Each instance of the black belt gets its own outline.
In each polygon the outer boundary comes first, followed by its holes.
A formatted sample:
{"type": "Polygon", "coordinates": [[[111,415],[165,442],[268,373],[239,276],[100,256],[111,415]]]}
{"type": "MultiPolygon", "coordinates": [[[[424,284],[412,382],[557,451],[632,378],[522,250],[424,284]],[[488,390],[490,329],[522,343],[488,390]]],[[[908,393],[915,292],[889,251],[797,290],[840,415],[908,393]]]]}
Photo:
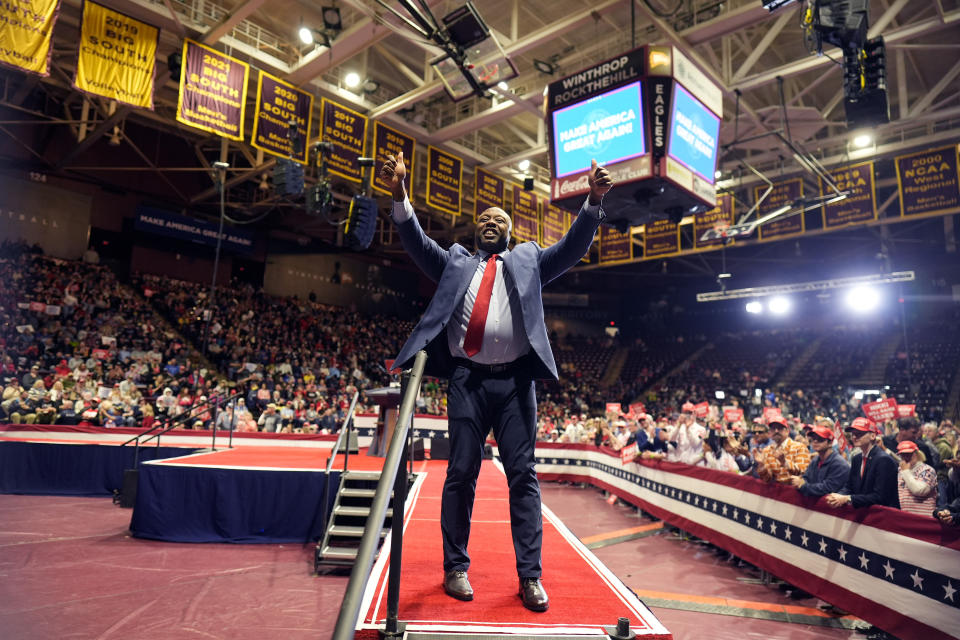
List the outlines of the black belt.
{"type": "Polygon", "coordinates": [[[486,364],[475,362],[471,360],[463,358],[453,358],[455,364],[471,370],[491,374],[496,374],[508,372],[524,366],[528,363],[529,356],[525,355],[509,363],[491,364],[486,364]]]}

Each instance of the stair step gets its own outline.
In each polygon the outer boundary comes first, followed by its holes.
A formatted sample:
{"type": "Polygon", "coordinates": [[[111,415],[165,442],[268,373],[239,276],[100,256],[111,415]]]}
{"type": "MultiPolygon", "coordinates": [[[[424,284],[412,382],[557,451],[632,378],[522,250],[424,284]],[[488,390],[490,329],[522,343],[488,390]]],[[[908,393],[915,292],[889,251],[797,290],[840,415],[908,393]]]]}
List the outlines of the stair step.
{"type": "Polygon", "coordinates": [[[321,557],[335,559],[355,559],[358,552],[358,548],[352,547],[336,547],[326,546],[321,551],[321,557]]]}
{"type": "MultiPolygon", "coordinates": [[[[364,531],[364,527],[333,525],[329,530],[330,535],[349,537],[362,537],[364,531]]],[[[383,530],[379,533],[381,538],[386,536],[388,530],[383,530]]]]}
{"type": "Polygon", "coordinates": [[[373,489],[364,489],[344,487],[340,493],[341,497],[361,497],[374,498],[376,491],[373,489]]]}
{"type": "Polygon", "coordinates": [[[344,477],[348,480],[379,481],[382,472],[374,471],[351,471],[349,470],[345,472],[344,477]]]}
{"type": "MultiPolygon", "coordinates": [[[[339,505],[334,509],[334,515],[368,517],[370,514],[370,509],[366,507],[347,506],[339,505]]],[[[386,511],[386,517],[392,517],[392,508],[388,508],[386,511]]]]}

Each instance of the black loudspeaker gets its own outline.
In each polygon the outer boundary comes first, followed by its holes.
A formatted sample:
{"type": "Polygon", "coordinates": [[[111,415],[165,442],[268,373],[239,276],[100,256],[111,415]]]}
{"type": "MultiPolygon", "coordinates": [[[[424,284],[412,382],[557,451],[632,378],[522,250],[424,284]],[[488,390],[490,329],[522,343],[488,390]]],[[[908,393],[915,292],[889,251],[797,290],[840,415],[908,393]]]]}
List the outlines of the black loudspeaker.
{"type": "Polygon", "coordinates": [[[533,191],[534,187],[534,178],[524,178],[523,189],[526,191],[533,191]]]}
{"type": "Polygon", "coordinates": [[[371,244],[376,227],[378,213],[376,200],[372,198],[356,195],[351,201],[349,212],[344,232],[345,242],[352,250],[366,250],[371,244]]]}
{"type": "Polygon", "coordinates": [[[134,508],[137,496],[138,478],[139,470],[135,469],[125,469],[123,475],[123,482],[120,500],[120,506],[123,508],[134,508]]]}
{"type": "Polygon", "coordinates": [[[412,459],[416,461],[425,460],[425,449],[424,440],[421,438],[416,438],[413,440],[412,455],[412,459]]]}
{"type": "Polygon", "coordinates": [[[449,459],[450,451],[450,443],[448,438],[439,437],[431,439],[431,459],[438,460],[445,460],[449,459]]]}

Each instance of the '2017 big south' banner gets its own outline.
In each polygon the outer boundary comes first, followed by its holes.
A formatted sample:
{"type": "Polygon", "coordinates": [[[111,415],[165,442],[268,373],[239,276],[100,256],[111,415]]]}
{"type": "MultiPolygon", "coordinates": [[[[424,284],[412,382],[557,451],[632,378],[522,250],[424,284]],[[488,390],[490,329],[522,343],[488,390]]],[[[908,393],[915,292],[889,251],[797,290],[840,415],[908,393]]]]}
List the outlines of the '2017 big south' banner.
{"type": "Polygon", "coordinates": [[[20,70],[48,76],[51,50],[51,34],[59,12],[60,0],[21,0],[14,2],[0,2],[0,63],[14,67],[20,70]]]}
{"type": "Polygon", "coordinates": [[[77,70],[74,81],[74,87],[82,91],[101,96],[134,106],[152,109],[156,54],[159,30],[153,26],[88,0],[84,2],[77,70]]]}

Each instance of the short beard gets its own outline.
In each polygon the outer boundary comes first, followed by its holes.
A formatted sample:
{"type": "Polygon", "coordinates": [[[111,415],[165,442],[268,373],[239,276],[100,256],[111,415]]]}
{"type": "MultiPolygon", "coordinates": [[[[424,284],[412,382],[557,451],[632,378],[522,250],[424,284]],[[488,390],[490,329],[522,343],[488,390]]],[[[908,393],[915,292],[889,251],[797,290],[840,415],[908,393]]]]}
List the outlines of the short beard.
{"type": "Polygon", "coordinates": [[[495,242],[487,241],[479,234],[475,234],[475,243],[477,248],[492,254],[498,254],[503,252],[507,248],[509,236],[500,236],[495,242]]]}

